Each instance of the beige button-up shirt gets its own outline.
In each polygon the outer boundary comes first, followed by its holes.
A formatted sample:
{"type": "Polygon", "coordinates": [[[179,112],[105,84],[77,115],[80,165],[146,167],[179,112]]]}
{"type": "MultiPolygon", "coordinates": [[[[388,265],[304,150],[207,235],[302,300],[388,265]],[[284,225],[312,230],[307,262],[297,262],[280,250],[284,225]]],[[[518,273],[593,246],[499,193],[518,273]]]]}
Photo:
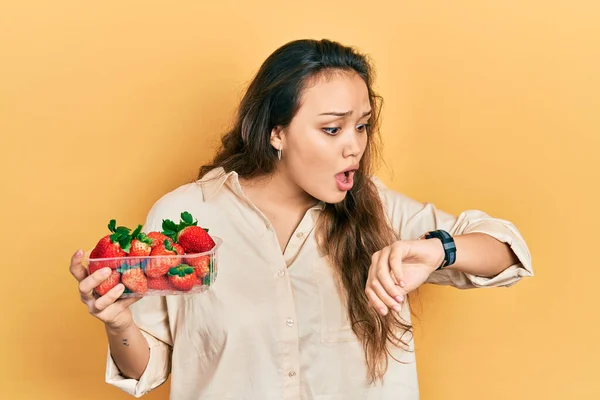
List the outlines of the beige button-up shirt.
{"type": "MultiPolygon", "coordinates": [[[[274,230],[267,219],[244,195],[235,172],[225,174],[221,168],[212,171],[201,180],[178,187],[158,200],[148,214],[143,231],[160,230],[163,218],[179,221],[181,211],[188,211],[213,235],[223,239],[218,262],[218,278],[209,291],[200,294],[159,297],[149,296],[132,305],[133,317],[149,344],[150,356],[148,367],[139,380],[128,379],[122,376],[109,354],[107,358],[106,381],[132,395],[138,397],[161,385],[171,373],[171,398],[178,400],[288,400],[342,400],[419,399],[419,393],[414,352],[395,351],[394,356],[406,363],[399,363],[390,358],[388,370],[383,384],[367,385],[363,349],[352,331],[329,264],[318,254],[314,229],[322,203],[307,211],[282,255],[274,230]]],[[[462,288],[508,286],[515,284],[521,277],[533,275],[528,248],[516,228],[508,221],[493,218],[480,211],[469,210],[456,217],[440,211],[433,204],[423,204],[390,190],[375,178],[390,222],[400,239],[415,239],[428,230],[445,229],[453,235],[481,231],[511,245],[520,261],[491,279],[448,270],[433,272],[428,282],[462,288]]],[[[403,317],[410,320],[409,310],[405,307],[403,317]]]]}

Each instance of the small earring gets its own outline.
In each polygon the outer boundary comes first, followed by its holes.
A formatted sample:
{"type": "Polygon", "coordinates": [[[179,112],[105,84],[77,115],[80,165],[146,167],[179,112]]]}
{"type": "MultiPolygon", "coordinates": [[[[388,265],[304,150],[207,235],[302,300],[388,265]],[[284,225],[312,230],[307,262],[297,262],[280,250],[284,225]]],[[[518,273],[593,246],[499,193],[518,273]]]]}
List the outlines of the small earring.
{"type": "Polygon", "coordinates": [[[281,160],[281,157],[282,151],[280,147],[277,151],[278,160],[281,160]]]}

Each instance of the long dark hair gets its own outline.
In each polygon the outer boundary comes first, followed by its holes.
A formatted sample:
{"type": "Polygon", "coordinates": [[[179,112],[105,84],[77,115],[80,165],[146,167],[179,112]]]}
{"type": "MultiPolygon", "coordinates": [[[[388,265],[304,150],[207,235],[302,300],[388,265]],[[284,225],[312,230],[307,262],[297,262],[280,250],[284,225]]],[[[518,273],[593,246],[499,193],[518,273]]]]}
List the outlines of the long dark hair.
{"type": "Polygon", "coordinates": [[[382,316],[369,306],[365,290],[372,255],[397,239],[389,224],[376,188],[370,178],[378,155],[378,124],[381,99],[372,89],[373,72],[367,58],[352,48],[327,40],[298,40],[286,44],[278,49],[267,58],[250,84],[240,104],[233,128],[223,137],[221,147],[212,161],[200,169],[199,179],[215,167],[222,167],[226,172],[235,171],[243,178],[252,178],[270,174],[275,170],[277,159],[276,151],[269,142],[272,129],[277,126],[285,127],[289,125],[299,108],[299,100],[308,81],[322,74],[338,71],[356,72],[367,84],[372,110],[367,147],[360,162],[360,168],[355,175],[355,184],[341,203],[327,204],[317,223],[316,234],[320,251],[328,258],[343,286],[347,303],[348,314],[353,330],[363,345],[368,372],[368,379],[372,382],[382,378],[387,368],[389,351],[388,343],[407,350],[412,327],[393,313],[382,316]]]}

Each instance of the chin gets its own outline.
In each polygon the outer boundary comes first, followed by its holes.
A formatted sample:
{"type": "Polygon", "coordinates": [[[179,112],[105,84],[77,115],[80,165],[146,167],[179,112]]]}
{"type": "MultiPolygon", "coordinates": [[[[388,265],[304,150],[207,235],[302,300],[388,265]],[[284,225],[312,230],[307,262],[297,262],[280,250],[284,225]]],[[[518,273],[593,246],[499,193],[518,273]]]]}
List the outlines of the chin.
{"type": "Polygon", "coordinates": [[[317,198],[319,200],[329,204],[334,204],[342,202],[346,197],[347,193],[347,192],[343,191],[335,190],[335,192],[321,193],[320,192],[317,198]]]}

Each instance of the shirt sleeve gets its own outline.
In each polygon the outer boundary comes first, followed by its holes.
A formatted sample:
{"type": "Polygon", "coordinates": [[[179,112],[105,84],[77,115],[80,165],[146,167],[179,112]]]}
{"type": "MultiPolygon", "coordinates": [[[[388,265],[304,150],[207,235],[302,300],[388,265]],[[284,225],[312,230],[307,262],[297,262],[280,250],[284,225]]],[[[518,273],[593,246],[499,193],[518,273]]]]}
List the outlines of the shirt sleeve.
{"type": "MultiPolygon", "coordinates": [[[[130,306],[134,321],[141,331],[148,344],[150,351],[150,358],[146,368],[139,380],[128,378],[122,375],[111,356],[109,345],[105,378],[106,383],[117,387],[134,397],[138,398],[163,384],[167,379],[170,373],[172,347],[173,345],[165,297],[161,296],[147,296],[130,306]]],[[[160,230],[162,220],[157,213],[157,206],[151,209],[146,220],[143,231],[147,233],[154,230],[160,230]]]]}
{"type": "Polygon", "coordinates": [[[522,236],[515,226],[509,221],[493,217],[480,210],[467,210],[455,216],[438,209],[431,203],[422,203],[389,189],[378,179],[374,177],[374,182],[378,188],[388,219],[400,240],[415,240],[428,231],[440,229],[448,231],[452,236],[471,233],[483,233],[491,236],[500,241],[509,245],[517,257],[519,261],[492,277],[484,277],[449,269],[438,270],[431,274],[427,282],[442,285],[448,285],[461,289],[492,287],[510,287],[523,278],[533,276],[530,252],[522,236]]]}

